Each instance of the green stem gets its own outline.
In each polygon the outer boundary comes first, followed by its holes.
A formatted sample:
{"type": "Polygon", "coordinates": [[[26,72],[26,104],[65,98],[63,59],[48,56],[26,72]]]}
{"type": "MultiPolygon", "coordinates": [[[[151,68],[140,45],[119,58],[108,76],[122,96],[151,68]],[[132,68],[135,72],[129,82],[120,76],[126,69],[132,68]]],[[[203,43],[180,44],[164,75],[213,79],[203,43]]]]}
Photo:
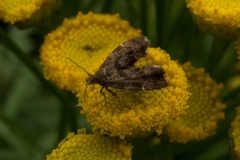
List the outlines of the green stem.
{"type": "Polygon", "coordinates": [[[92,0],[88,5],[83,8],[82,7],[82,12],[85,13],[87,13],[93,9],[93,8],[100,2],[96,0],[92,0]]]}
{"type": "Polygon", "coordinates": [[[103,3],[102,13],[109,13],[113,7],[112,7],[114,3],[114,0],[105,0],[104,5],[103,3]]]}
{"type": "Polygon", "coordinates": [[[171,160],[172,158],[172,147],[171,143],[164,140],[162,140],[161,147],[161,159],[167,160],[171,160]]]}
{"type": "MultiPolygon", "coordinates": [[[[240,87],[237,88],[233,90],[231,90],[231,92],[227,94],[227,95],[223,97],[223,102],[225,102],[229,100],[235,98],[233,97],[237,98],[237,97],[240,93],[240,87]]],[[[240,99],[236,100],[240,103],[240,99]]]]}
{"type": "Polygon", "coordinates": [[[164,30],[165,12],[164,7],[165,9],[165,0],[155,0],[156,14],[156,42],[157,46],[160,46],[161,48],[165,48],[164,43],[164,30]]]}
{"type": "Polygon", "coordinates": [[[211,75],[217,65],[223,56],[224,52],[226,48],[226,40],[221,40],[214,38],[212,43],[212,47],[209,55],[208,61],[205,66],[206,72],[210,73],[210,75],[211,75]]]}
{"type": "Polygon", "coordinates": [[[140,7],[141,11],[140,12],[141,23],[140,21],[141,25],[141,29],[144,36],[145,35],[147,34],[147,25],[148,21],[146,20],[148,20],[147,15],[147,7],[148,9],[147,4],[147,0],[141,0],[140,7]]]}
{"type": "Polygon", "coordinates": [[[125,1],[127,8],[127,12],[126,10],[128,17],[128,18],[130,22],[130,23],[132,26],[136,26],[136,22],[137,24],[136,20],[138,19],[134,18],[137,16],[137,10],[135,9],[133,4],[134,2],[129,0],[125,0],[125,1]]]}
{"type": "Polygon", "coordinates": [[[195,30],[196,32],[196,28],[194,24],[191,24],[191,29],[190,27],[189,33],[186,34],[186,37],[188,37],[184,39],[186,40],[185,43],[184,49],[185,47],[184,52],[184,53],[180,61],[180,62],[184,63],[188,61],[190,59],[191,53],[191,48],[193,40],[196,35],[195,32],[196,34],[195,30]]]}

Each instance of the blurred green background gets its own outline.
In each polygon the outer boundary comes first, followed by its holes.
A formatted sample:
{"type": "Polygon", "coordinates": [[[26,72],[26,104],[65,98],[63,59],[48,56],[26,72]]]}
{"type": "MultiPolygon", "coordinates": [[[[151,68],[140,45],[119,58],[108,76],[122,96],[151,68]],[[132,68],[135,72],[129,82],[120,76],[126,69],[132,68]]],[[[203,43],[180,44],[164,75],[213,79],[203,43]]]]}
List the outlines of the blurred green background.
{"type": "Polygon", "coordinates": [[[91,132],[91,127],[86,121],[86,117],[79,114],[80,108],[75,106],[78,102],[74,95],[58,89],[52,83],[45,81],[42,77],[42,69],[39,63],[39,49],[44,40],[44,36],[53,30],[62,23],[63,19],[76,16],[78,12],[87,13],[91,11],[95,13],[105,13],[112,14],[119,13],[121,18],[129,21],[130,25],[134,27],[142,30],[143,35],[147,36],[151,41],[151,47],[160,47],[168,52],[173,60],[177,60],[181,63],[189,61],[196,67],[203,67],[208,66],[207,70],[214,79],[218,82],[222,82],[226,86],[223,92],[223,101],[227,104],[225,120],[220,122],[218,127],[217,134],[210,137],[205,140],[183,144],[160,144],[152,147],[151,142],[154,135],[145,138],[131,139],[133,147],[134,145],[132,158],[135,160],[143,160],[148,159],[155,160],[160,159],[195,160],[222,160],[231,159],[228,141],[228,131],[235,114],[235,108],[240,105],[240,86],[233,86],[233,79],[239,77],[240,73],[240,65],[237,59],[237,53],[234,49],[234,41],[227,41],[224,46],[224,51],[218,59],[217,64],[209,65],[209,57],[211,57],[211,49],[215,42],[212,36],[201,32],[197,29],[186,6],[185,0],[77,0],[73,1],[62,0],[62,7],[46,22],[40,26],[24,30],[21,30],[14,26],[1,22],[0,42],[0,160],[39,160],[43,159],[55,149],[60,141],[66,136],[68,132],[76,132],[78,128],[87,128],[88,132],[91,132]],[[37,70],[33,69],[32,64],[37,70]]]}

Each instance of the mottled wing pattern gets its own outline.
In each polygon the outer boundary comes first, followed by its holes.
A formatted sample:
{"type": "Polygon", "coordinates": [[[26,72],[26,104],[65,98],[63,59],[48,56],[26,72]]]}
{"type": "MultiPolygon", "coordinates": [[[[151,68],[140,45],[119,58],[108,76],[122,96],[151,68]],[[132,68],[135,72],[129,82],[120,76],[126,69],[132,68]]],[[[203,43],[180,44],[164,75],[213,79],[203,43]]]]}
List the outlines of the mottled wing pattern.
{"type": "Polygon", "coordinates": [[[100,65],[99,71],[104,68],[108,67],[110,65],[114,65],[114,68],[110,68],[116,70],[129,68],[129,67],[134,65],[134,64],[137,60],[138,59],[147,55],[146,50],[149,45],[150,45],[150,41],[145,37],[144,36],[140,36],[129,40],[123,43],[114,50],[108,57],[101,66],[100,65]]]}
{"type": "Polygon", "coordinates": [[[92,84],[97,83],[101,85],[106,88],[110,87],[122,89],[137,90],[149,90],[160,89],[167,86],[168,84],[164,76],[164,71],[162,67],[155,65],[151,64],[140,68],[134,68],[134,64],[138,59],[147,55],[146,49],[150,45],[150,41],[144,36],[140,36],[129,40],[123,43],[114,50],[108,57],[101,66],[98,71],[95,75],[90,75],[87,82],[88,84],[92,84]]]}
{"type": "Polygon", "coordinates": [[[110,79],[106,81],[106,83],[105,87],[110,87],[122,89],[137,90],[149,90],[160,89],[167,86],[168,85],[167,81],[164,76],[164,71],[162,68],[162,67],[154,65],[148,65],[141,68],[135,68],[133,67],[128,69],[122,70],[118,72],[119,74],[115,76],[114,80],[112,80],[110,79]]]}

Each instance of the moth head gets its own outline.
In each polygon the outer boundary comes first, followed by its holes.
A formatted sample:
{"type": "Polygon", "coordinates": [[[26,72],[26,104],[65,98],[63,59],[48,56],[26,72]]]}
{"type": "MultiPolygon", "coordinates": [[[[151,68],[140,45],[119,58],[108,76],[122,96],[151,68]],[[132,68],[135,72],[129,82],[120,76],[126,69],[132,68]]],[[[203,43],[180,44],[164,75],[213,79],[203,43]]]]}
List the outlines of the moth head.
{"type": "Polygon", "coordinates": [[[86,83],[88,83],[85,85],[92,84],[100,83],[97,81],[99,81],[98,78],[97,79],[95,75],[88,75],[90,76],[86,79],[86,83]]]}

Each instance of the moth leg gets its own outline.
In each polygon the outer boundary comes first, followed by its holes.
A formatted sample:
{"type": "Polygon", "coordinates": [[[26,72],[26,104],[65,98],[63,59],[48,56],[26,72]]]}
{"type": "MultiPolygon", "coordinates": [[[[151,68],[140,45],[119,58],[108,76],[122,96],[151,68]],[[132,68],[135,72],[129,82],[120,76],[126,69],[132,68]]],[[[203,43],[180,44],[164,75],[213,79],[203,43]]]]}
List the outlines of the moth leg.
{"type": "Polygon", "coordinates": [[[106,87],[104,87],[105,89],[113,95],[116,96],[117,94],[106,87]]]}
{"type": "Polygon", "coordinates": [[[106,105],[107,103],[107,102],[105,94],[103,92],[103,88],[105,88],[103,85],[100,91],[100,95],[101,93],[104,97],[106,105]]]}
{"type": "Polygon", "coordinates": [[[122,108],[123,108],[118,98],[117,99],[117,94],[111,90],[106,87],[104,88],[113,95],[114,95],[117,100],[119,103],[121,107],[122,108]]]}
{"type": "Polygon", "coordinates": [[[103,92],[103,88],[106,88],[103,86],[100,91],[100,92],[104,97],[106,101],[106,97],[104,93],[103,92]]]}

